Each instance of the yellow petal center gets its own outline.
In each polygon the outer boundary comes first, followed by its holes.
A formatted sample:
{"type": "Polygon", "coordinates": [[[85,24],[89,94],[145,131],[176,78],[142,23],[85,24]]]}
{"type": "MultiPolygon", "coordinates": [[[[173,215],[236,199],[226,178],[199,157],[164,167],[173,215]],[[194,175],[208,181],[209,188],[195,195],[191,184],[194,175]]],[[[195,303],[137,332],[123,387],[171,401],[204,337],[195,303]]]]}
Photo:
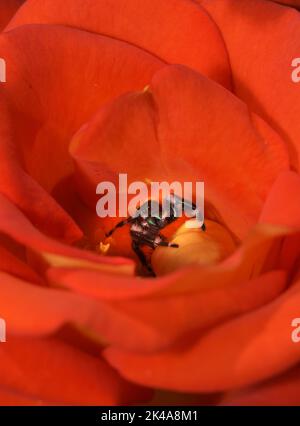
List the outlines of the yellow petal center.
{"type": "Polygon", "coordinates": [[[191,264],[196,264],[205,266],[214,264],[229,256],[235,250],[236,245],[229,231],[223,226],[216,222],[207,219],[205,222],[206,227],[206,231],[187,227],[185,222],[171,238],[171,242],[179,245],[179,248],[160,247],[155,250],[152,256],[152,267],[157,275],[163,275],[191,264]]]}

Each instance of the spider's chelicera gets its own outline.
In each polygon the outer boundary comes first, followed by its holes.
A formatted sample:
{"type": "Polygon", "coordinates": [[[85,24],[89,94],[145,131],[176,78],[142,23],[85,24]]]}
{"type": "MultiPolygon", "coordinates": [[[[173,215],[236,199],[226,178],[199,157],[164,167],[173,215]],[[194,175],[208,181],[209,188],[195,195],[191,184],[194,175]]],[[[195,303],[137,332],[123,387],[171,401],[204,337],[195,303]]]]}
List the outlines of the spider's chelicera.
{"type": "Polygon", "coordinates": [[[199,212],[196,206],[193,202],[187,201],[173,194],[161,203],[154,200],[149,200],[142,204],[140,208],[136,210],[135,214],[120,222],[105,235],[109,238],[117,229],[130,224],[130,234],[132,241],[132,248],[137,255],[142,264],[148,271],[151,275],[155,275],[150,262],[143,250],[144,247],[148,247],[153,250],[161,246],[173,248],[179,248],[178,244],[168,242],[166,238],[161,234],[161,230],[171,223],[177,220],[181,216],[183,211],[190,216],[196,217],[199,222],[199,227],[205,232],[205,225],[203,221],[203,212],[199,212]]]}

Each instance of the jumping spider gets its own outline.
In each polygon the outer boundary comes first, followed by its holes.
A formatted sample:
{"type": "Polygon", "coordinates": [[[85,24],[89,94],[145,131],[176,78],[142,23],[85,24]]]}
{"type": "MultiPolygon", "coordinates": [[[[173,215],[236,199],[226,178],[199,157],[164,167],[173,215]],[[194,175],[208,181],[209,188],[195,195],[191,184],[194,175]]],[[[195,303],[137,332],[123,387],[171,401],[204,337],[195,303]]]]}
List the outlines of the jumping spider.
{"type": "MultiPolygon", "coordinates": [[[[145,246],[149,247],[153,250],[157,247],[161,246],[175,248],[179,248],[178,244],[168,242],[166,238],[159,232],[165,227],[178,219],[179,215],[183,210],[187,211],[187,209],[194,210],[196,217],[198,212],[194,203],[186,201],[172,193],[171,197],[165,200],[168,204],[169,208],[168,215],[165,214],[164,201],[162,204],[153,200],[148,200],[137,210],[135,214],[120,222],[106,234],[106,237],[110,237],[117,229],[122,227],[125,225],[130,224],[130,234],[132,241],[132,248],[138,257],[141,263],[148,271],[151,275],[155,276],[154,272],[151,265],[142,249],[145,246]]],[[[204,232],[206,228],[204,222],[201,227],[204,232]]]]}

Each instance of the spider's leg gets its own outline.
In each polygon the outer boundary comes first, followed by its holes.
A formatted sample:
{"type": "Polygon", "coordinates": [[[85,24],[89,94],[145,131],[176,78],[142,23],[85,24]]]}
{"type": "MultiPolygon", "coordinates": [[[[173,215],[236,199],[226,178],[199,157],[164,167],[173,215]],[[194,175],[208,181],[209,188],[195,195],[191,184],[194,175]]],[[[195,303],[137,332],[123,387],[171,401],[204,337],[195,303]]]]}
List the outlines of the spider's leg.
{"type": "MultiPolygon", "coordinates": [[[[197,214],[199,214],[199,210],[198,212],[197,207],[195,204],[195,203],[192,202],[192,204],[191,202],[192,208],[195,212],[196,210],[196,217],[197,219],[197,214]]],[[[206,231],[206,226],[204,222],[204,216],[203,218],[203,222],[201,226],[201,229],[202,231],[206,231]]],[[[184,209],[184,204],[183,207],[184,209]]]]}
{"type": "MultiPolygon", "coordinates": [[[[181,199],[181,198],[175,195],[173,195],[173,201],[175,209],[175,212],[178,206],[180,206],[182,212],[183,211],[186,209],[186,208],[195,212],[195,215],[198,220],[199,216],[199,214],[201,218],[201,214],[197,207],[197,205],[192,201],[186,201],[185,199],[181,199]]],[[[201,226],[202,231],[206,231],[206,227],[204,221],[203,222],[201,226]]]]}
{"type": "Polygon", "coordinates": [[[132,248],[138,257],[141,263],[151,274],[151,275],[155,276],[155,274],[144,253],[141,249],[140,245],[137,242],[133,241],[132,244],[132,248]]]}
{"type": "Polygon", "coordinates": [[[166,241],[162,241],[158,243],[157,246],[162,246],[166,247],[179,248],[179,245],[175,243],[171,243],[166,241]]]}
{"type": "Polygon", "coordinates": [[[115,225],[115,227],[110,230],[110,231],[105,234],[106,237],[110,237],[117,229],[122,227],[131,222],[132,220],[131,216],[130,218],[128,218],[122,221],[115,225]]]}
{"type": "Polygon", "coordinates": [[[178,248],[179,246],[179,245],[175,243],[171,243],[167,241],[165,237],[161,234],[159,234],[157,240],[155,242],[155,246],[157,247],[162,246],[167,247],[178,248]]]}

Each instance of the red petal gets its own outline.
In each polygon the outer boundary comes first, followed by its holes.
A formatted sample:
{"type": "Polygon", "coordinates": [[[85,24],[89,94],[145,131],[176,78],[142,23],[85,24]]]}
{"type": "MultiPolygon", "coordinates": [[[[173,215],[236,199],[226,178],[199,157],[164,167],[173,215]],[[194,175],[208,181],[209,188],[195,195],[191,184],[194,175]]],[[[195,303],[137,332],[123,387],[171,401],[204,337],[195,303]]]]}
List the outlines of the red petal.
{"type": "Polygon", "coordinates": [[[247,406],[300,406],[300,397],[299,393],[300,385],[300,368],[297,367],[284,374],[267,381],[260,385],[235,393],[227,395],[221,402],[220,404],[234,406],[240,405],[247,406]]]}
{"type": "Polygon", "coordinates": [[[284,172],[276,180],[269,194],[260,216],[260,223],[268,223],[285,226],[293,228],[300,228],[300,177],[297,173],[291,172],[284,172]]]}
{"type": "MultiPolygon", "coordinates": [[[[146,52],[124,42],[98,35],[61,26],[35,25],[26,25],[0,35],[1,54],[5,59],[10,73],[8,81],[3,87],[4,95],[18,108],[9,112],[13,120],[19,122],[18,130],[13,126],[13,141],[28,173],[46,189],[51,192],[57,183],[72,172],[72,165],[68,152],[70,138],[100,106],[124,92],[141,89],[146,85],[153,75],[164,63],[146,52]]],[[[17,160],[12,157],[14,146],[8,146],[7,136],[0,160],[5,163],[17,160]]],[[[6,178],[11,192],[15,191],[13,178],[10,176],[6,178]]],[[[18,191],[23,193],[21,185],[23,178],[18,183],[18,191]]]]}
{"type": "Polygon", "coordinates": [[[0,270],[7,273],[11,274],[23,279],[36,283],[40,283],[41,279],[29,266],[29,265],[17,257],[12,253],[4,247],[0,246],[0,270]]]}
{"type": "MultiPolygon", "coordinates": [[[[9,103],[5,101],[5,93],[1,92],[0,103],[0,129],[1,141],[0,148],[1,172],[0,191],[16,204],[40,229],[54,237],[65,240],[67,242],[72,242],[81,238],[82,234],[80,230],[71,218],[35,181],[24,172],[19,160],[20,154],[16,152],[16,147],[14,146],[15,134],[17,129],[22,130],[23,123],[18,121],[20,117],[11,107],[9,103]],[[14,126],[17,120],[18,126],[14,126]]],[[[31,134],[23,130],[28,136],[28,141],[30,140],[31,134]]],[[[22,142],[24,142],[24,134],[22,134],[22,142]]],[[[29,128],[31,124],[27,123],[29,128]]]]}
{"type": "Polygon", "coordinates": [[[222,32],[229,54],[234,84],[234,92],[248,104],[250,108],[270,123],[273,127],[285,140],[290,152],[290,157],[294,167],[299,170],[300,150],[300,95],[299,84],[292,82],[292,60],[299,57],[300,47],[300,15],[296,10],[282,6],[271,1],[249,0],[226,0],[222,1],[214,0],[198,0],[208,11],[222,32]]]}
{"type": "Polygon", "coordinates": [[[179,0],[170,0],[163,2],[159,0],[109,0],[98,2],[91,0],[65,0],[62,4],[61,0],[43,0],[43,4],[38,0],[29,0],[12,22],[9,29],[22,25],[34,23],[61,24],[82,29],[124,41],[140,48],[169,63],[180,63],[191,67],[224,85],[230,88],[230,70],[226,52],[223,41],[215,25],[202,7],[191,1],[179,0]]]}
{"type": "Polygon", "coordinates": [[[272,0],[274,1],[278,2],[276,3],[285,4],[291,6],[292,6],[300,8],[300,0],[272,0]]]}
{"type": "Polygon", "coordinates": [[[14,240],[40,254],[51,264],[62,266],[67,265],[99,269],[107,272],[118,273],[133,273],[133,263],[129,260],[115,257],[111,258],[98,255],[66,245],[48,237],[37,230],[19,210],[4,197],[0,193],[0,231],[14,239],[14,240]],[[21,228],[22,232],[18,232],[21,228]]]}
{"type": "Polygon", "coordinates": [[[137,350],[153,351],[170,344],[190,330],[202,330],[206,327],[212,326],[224,319],[241,314],[269,302],[278,296],[286,287],[285,273],[278,271],[274,271],[257,278],[250,279],[241,277],[241,269],[234,272],[228,269],[205,271],[195,267],[180,274],[170,276],[166,279],[156,279],[151,290],[150,283],[137,279],[132,281],[114,278],[87,271],[59,269],[49,271],[49,276],[52,283],[69,288],[78,293],[102,300],[109,300],[109,304],[119,316],[131,320],[122,323],[117,317],[111,318],[111,322],[119,322],[118,329],[113,338],[114,342],[119,346],[137,350]],[[140,290],[135,289],[135,285],[146,286],[140,290]],[[130,338],[128,334],[138,336],[138,339],[130,338]],[[130,334],[127,328],[129,324],[131,328],[130,334]],[[167,320],[172,317],[172,321],[167,320]]]}
{"type": "Polygon", "coordinates": [[[156,387],[183,391],[204,392],[210,392],[247,386],[261,380],[274,376],[299,362],[300,356],[300,345],[292,342],[291,335],[291,321],[299,316],[300,296],[300,282],[284,294],[268,305],[212,329],[191,341],[184,342],[154,355],[146,355],[122,351],[112,348],[105,350],[106,357],[112,365],[120,371],[124,377],[136,382],[156,387]]]}
{"type": "Polygon", "coordinates": [[[14,15],[23,2],[23,0],[3,0],[1,1],[0,10],[0,30],[1,30],[7,25],[10,20],[14,15]]]}
{"type": "Polygon", "coordinates": [[[90,355],[57,339],[52,338],[41,340],[11,338],[0,347],[0,386],[6,394],[3,404],[7,404],[7,393],[10,397],[10,401],[22,405],[29,400],[38,405],[54,405],[58,404],[69,405],[112,405],[125,404],[130,402],[136,403],[149,397],[149,393],[125,381],[99,357],[90,355]]]}
{"type": "MultiPolygon", "coordinates": [[[[277,179],[270,193],[261,216],[263,223],[254,229],[235,253],[223,262],[212,267],[193,266],[171,275],[154,280],[150,279],[130,279],[104,276],[95,271],[86,271],[77,269],[53,268],[48,272],[49,279],[57,285],[62,285],[79,293],[102,300],[109,300],[120,314],[128,316],[132,319],[131,328],[139,333],[141,319],[157,336],[152,342],[142,337],[137,341],[128,342],[125,329],[115,338],[123,346],[133,345],[135,349],[152,349],[168,344],[185,332],[195,328],[211,326],[217,321],[238,313],[235,309],[237,305],[242,309],[240,313],[264,304],[277,296],[283,290],[285,283],[278,278],[277,286],[271,275],[270,280],[273,284],[260,286],[260,275],[281,265],[286,269],[291,270],[286,263],[286,258],[290,258],[285,246],[280,243],[283,237],[294,238],[299,230],[297,226],[300,188],[299,178],[294,172],[285,172],[277,179]],[[285,215],[278,217],[274,222],[274,207],[278,198],[284,191],[288,196],[284,199],[288,213],[288,222],[285,215]],[[241,298],[248,303],[235,302],[241,298]],[[167,321],[167,317],[173,317],[172,322],[167,321]],[[273,222],[279,226],[269,226],[273,222]],[[289,187],[289,194],[285,189],[289,187]],[[231,302],[234,297],[235,303],[231,302]],[[249,284],[249,294],[247,290],[249,284]]],[[[299,244],[294,250],[294,262],[297,258],[299,244]]],[[[262,280],[267,279],[263,275],[262,280]]]]}
{"type": "Polygon", "coordinates": [[[278,266],[288,270],[292,274],[299,258],[300,252],[300,176],[293,172],[287,172],[280,175],[276,181],[270,192],[267,200],[261,213],[260,222],[265,223],[270,223],[289,227],[295,230],[293,235],[289,235],[282,241],[281,253],[278,266]]]}
{"type": "Polygon", "coordinates": [[[100,180],[117,180],[117,174],[121,171],[128,174],[128,181],[149,179],[153,181],[205,181],[206,197],[220,213],[227,225],[240,237],[244,236],[257,219],[267,194],[278,173],[289,168],[285,146],[277,134],[255,115],[250,113],[247,107],[229,92],[220,86],[190,70],[179,66],[166,67],[155,75],[148,91],[126,95],[107,107],[101,110],[95,118],[77,134],[71,147],[79,172],[80,189],[82,197],[89,198],[91,205],[95,205],[95,189],[100,180]]]}
{"type": "Polygon", "coordinates": [[[27,283],[4,273],[0,273],[0,302],[1,316],[6,320],[9,336],[18,336],[41,337],[55,333],[68,324],[92,340],[99,346],[103,345],[109,342],[131,348],[138,345],[150,350],[162,344],[161,333],[150,324],[146,324],[123,312],[112,305],[60,290],[48,289],[27,283]]]}

